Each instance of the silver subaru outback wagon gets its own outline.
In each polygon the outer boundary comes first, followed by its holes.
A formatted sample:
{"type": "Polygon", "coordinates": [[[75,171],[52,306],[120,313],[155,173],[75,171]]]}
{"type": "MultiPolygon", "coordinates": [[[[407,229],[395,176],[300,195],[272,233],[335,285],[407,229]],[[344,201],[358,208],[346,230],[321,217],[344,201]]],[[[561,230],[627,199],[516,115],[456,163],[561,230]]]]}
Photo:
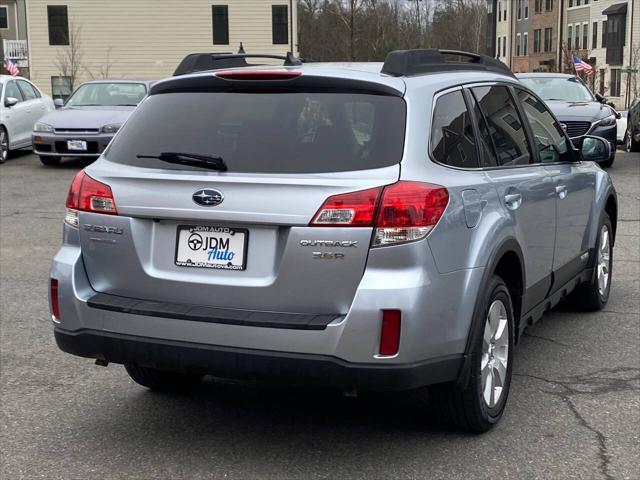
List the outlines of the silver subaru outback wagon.
{"type": "Polygon", "coordinates": [[[609,296],[617,211],[616,194],[609,176],[593,162],[609,157],[609,143],[597,137],[582,137],[575,148],[545,104],[496,59],[462,52],[415,50],[391,52],[383,64],[315,64],[218,70],[172,78],[155,84],[98,161],[76,174],[68,193],[63,245],[55,257],[50,276],[50,304],[56,341],[64,352],[95,359],[98,364],[121,363],[136,383],[158,390],[191,386],[205,375],[292,382],[353,390],[403,390],[458,428],[485,432],[500,420],[507,402],[515,347],[524,329],[566,297],[581,308],[602,309],[609,296]]]}

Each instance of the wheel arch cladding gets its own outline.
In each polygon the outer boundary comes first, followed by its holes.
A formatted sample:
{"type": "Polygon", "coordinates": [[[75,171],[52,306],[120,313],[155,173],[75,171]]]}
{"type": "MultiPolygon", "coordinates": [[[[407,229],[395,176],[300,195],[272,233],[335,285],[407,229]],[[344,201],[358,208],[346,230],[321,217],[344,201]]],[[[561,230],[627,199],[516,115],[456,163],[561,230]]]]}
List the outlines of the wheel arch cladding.
{"type": "Polygon", "coordinates": [[[615,241],[617,225],[617,218],[618,212],[616,199],[615,199],[614,195],[610,194],[606,202],[605,206],[605,210],[609,217],[611,222],[612,230],[612,245],[615,245],[615,241]]]}

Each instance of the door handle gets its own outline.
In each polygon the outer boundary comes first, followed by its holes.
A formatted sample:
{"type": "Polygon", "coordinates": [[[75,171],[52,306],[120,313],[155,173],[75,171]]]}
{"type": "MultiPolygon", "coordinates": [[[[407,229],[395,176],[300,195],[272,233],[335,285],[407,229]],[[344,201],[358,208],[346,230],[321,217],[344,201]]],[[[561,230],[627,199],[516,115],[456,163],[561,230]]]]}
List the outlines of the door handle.
{"type": "Polygon", "coordinates": [[[562,199],[566,198],[567,194],[567,190],[565,185],[557,185],[555,188],[556,193],[560,199],[562,199]]]}
{"type": "Polygon", "coordinates": [[[513,193],[511,194],[506,194],[504,197],[505,203],[507,207],[508,208],[512,210],[518,209],[522,202],[522,195],[519,193],[513,193]]]}

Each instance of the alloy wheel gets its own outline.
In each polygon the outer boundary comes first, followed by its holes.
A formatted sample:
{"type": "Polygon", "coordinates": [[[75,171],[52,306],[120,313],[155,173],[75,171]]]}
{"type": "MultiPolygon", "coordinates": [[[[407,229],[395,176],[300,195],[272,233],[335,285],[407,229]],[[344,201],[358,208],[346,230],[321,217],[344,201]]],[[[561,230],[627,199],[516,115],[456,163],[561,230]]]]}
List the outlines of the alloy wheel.
{"type": "Polygon", "coordinates": [[[488,311],[483,337],[481,363],[482,394],[487,407],[492,408],[498,404],[502,396],[507,376],[507,371],[509,351],[509,323],[506,306],[501,300],[494,300],[488,311]]]}
{"type": "Polygon", "coordinates": [[[610,258],[611,250],[609,230],[607,225],[603,225],[601,231],[597,255],[597,271],[598,291],[601,296],[605,297],[609,286],[610,278],[610,258]]]}
{"type": "Polygon", "coordinates": [[[0,163],[1,163],[7,160],[8,154],[8,141],[6,133],[4,129],[0,129],[0,163]]]}

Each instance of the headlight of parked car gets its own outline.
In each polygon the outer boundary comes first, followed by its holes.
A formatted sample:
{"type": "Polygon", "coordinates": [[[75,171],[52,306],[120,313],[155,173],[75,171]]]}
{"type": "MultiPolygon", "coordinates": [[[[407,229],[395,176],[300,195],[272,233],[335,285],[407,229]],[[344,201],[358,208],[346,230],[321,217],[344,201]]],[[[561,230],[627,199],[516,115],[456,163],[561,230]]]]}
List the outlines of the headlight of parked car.
{"type": "Polygon", "coordinates": [[[112,134],[117,132],[121,126],[121,124],[110,124],[102,127],[101,131],[104,133],[112,134]]]}
{"type": "Polygon", "coordinates": [[[34,126],[34,132],[53,132],[53,128],[52,126],[45,123],[40,122],[36,122],[34,126]]]}
{"type": "Polygon", "coordinates": [[[616,124],[617,119],[615,114],[610,115],[604,118],[598,122],[598,125],[603,127],[610,126],[616,124]]]}

